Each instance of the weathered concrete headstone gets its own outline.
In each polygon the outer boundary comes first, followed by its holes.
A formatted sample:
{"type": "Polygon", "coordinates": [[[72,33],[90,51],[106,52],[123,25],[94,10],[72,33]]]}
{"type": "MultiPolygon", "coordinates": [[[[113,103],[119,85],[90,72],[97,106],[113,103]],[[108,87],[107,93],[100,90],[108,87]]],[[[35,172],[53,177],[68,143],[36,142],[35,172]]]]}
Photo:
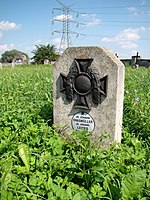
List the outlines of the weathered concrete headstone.
{"type": "Polygon", "coordinates": [[[45,59],[44,61],[44,65],[48,65],[50,63],[48,59],[45,59]]]}
{"type": "Polygon", "coordinates": [[[134,68],[138,68],[139,64],[139,62],[138,62],[140,58],[138,51],[136,55],[137,56],[132,56],[131,63],[132,67],[134,68]]]}
{"type": "Polygon", "coordinates": [[[0,61],[0,69],[2,69],[2,63],[0,61]]]}
{"type": "Polygon", "coordinates": [[[124,85],[124,66],[121,61],[117,58],[113,52],[103,47],[71,47],[66,50],[56,63],[53,72],[53,81],[54,89],[53,87],[54,95],[54,123],[62,127],[68,124],[68,129],[66,130],[70,135],[73,129],[77,130],[86,129],[90,132],[93,131],[91,138],[93,141],[97,141],[100,136],[107,131],[113,141],[116,140],[120,142],[121,140],[121,133],[122,119],[123,107],[124,85]]]}
{"type": "Polygon", "coordinates": [[[11,66],[11,67],[15,67],[15,61],[12,61],[11,66]]]}

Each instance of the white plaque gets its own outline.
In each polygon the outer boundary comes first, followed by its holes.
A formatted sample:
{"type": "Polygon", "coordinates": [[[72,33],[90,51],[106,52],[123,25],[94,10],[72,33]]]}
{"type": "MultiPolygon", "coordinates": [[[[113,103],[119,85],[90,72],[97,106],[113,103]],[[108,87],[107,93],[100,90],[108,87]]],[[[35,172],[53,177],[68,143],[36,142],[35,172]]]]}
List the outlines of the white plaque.
{"type": "Polygon", "coordinates": [[[88,113],[84,112],[79,112],[75,114],[72,119],[72,125],[73,129],[78,130],[84,129],[89,131],[87,132],[89,133],[94,130],[95,124],[94,120],[93,119],[88,113]]]}

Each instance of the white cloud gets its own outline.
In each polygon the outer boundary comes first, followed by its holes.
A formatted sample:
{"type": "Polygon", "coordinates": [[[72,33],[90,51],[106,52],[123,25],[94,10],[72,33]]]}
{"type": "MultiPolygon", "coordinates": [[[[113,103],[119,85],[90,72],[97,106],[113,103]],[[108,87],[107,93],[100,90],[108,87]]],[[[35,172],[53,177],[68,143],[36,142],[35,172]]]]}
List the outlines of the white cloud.
{"type": "Polygon", "coordinates": [[[61,39],[60,37],[56,37],[55,39],[54,37],[52,42],[54,46],[55,45],[57,49],[58,49],[60,45],[61,39]]]}
{"type": "Polygon", "coordinates": [[[142,31],[146,31],[150,28],[146,27],[146,28],[142,26],[137,30],[142,31]]]}
{"type": "Polygon", "coordinates": [[[89,16],[89,14],[85,14],[84,13],[80,14],[82,16],[80,17],[85,17],[89,16]]]}
{"type": "Polygon", "coordinates": [[[2,32],[0,32],[0,39],[2,36],[2,32]]]}
{"type": "Polygon", "coordinates": [[[72,16],[70,15],[67,16],[62,14],[63,15],[59,15],[55,17],[54,16],[54,20],[63,21],[69,19],[67,20],[72,20],[72,16]]]}
{"type": "Polygon", "coordinates": [[[135,29],[129,28],[124,30],[114,37],[111,38],[105,37],[101,40],[104,42],[114,42],[129,41],[136,41],[140,39],[139,30],[140,29],[135,29]]]}
{"type": "Polygon", "coordinates": [[[0,30],[5,31],[12,30],[16,30],[21,28],[21,25],[17,25],[16,23],[7,21],[0,21],[0,30]]]}
{"type": "Polygon", "coordinates": [[[54,37],[52,40],[52,46],[53,44],[56,48],[56,51],[59,51],[61,53],[68,47],[67,44],[63,44],[63,42],[61,45],[61,37],[54,37]]]}
{"type": "Polygon", "coordinates": [[[96,18],[91,21],[85,23],[85,26],[90,27],[88,26],[93,26],[98,25],[102,22],[101,21],[99,18],[96,18]]]}
{"type": "Polygon", "coordinates": [[[129,7],[128,9],[131,14],[136,15],[137,15],[137,9],[134,7],[129,7]]]}
{"type": "Polygon", "coordinates": [[[7,21],[0,21],[0,38],[3,36],[3,32],[6,31],[13,30],[17,30],[21,28],[21,25],[17,25],[16,23],[7,21]]]}
{"type": "Polygon", "coordinates": [[[148,16],[150,16],[150,11],[147,11],[148,16]]]}
{"type": "Polygon", "coordinates": [[[125,29],[115,36],[113,37],[104,37],[102,40],[102,42],[108,42],[106,43],[114,42],[118,43],[119,46],[124,49],[133,49],[139,47],[134,43],[136,42],[141,38],[139,33],[142,31],[144,31],[149,30],[144,27],[140,27],[135,29],[131,28],[125,29]]]}
{"type": "Polygon", "coordinates": [[[101,22],[102,21],[98,18],[97,18],[95,14],[81,14],[81,17],[85,19],[86,20],[88,21],[83,23],[85,25],[83,26],[89,27],[99,25],[101,22]]]}
{"type": "Polygon", "coordinates": [[[33,56],[31,52],[34,50],[36,50],[36,45],[40,45],[40,44],[44,45],[48,45],[49,42],[47,41],[42,41],[41,39],[37,39],[39,40],[33,41],[31,45],[26,47],[25,50],[25,51],[28,55],[32,57],[33,56]]]}
{"type": "Polygon", "coordinates": [[[12,44],[0,44],[0,52],[4,52],[10,50],[14,48],[14,44],[10,43],[12,44]]]}
{"type": "Polygon", "coordinates": [[[103,37],[101,41],[104,42],[114,42],[115,41],[115,37],[113,38],[104,37],[104,39],[103,37]]]}
{"type": "Polygon", "coordinates": [[[127,29],[126,29],[118,35],[118,39],[121,40],[127,40],[136,41],[140,39],[139,30],[140,29],[135,29],[129,28],[127,29]]]}
{"type": "Polygon", "coordinates": [[[124,49],[134,49],[138,47],[135,43],[129,42],[125,42],[127,43],[121,43],[123,44],[120,43],[121,48],[124,49]]]}
{"type": "Polygon", "coordinates": [[[34,44],[39,44],[43,41],[40,39],[39,39],[35,41],[34,44]]]}
{"type": "Polygon", "coordinates": [[[31,52],[31,51],[36,49],[35,45],[31,45],[33,46],[27,46],[25,50],[27,51],[25,52],[31,52]]]}

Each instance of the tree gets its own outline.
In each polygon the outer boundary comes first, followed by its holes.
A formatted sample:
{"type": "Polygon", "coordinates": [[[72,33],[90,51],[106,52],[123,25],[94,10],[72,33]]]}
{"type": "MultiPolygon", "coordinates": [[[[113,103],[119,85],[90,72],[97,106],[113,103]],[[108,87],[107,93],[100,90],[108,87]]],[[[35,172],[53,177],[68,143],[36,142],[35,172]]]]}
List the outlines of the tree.
{"type": "Polygon", "coordinates": [[[28,55],[26,53],[19,51],[15,49],[9,51],[5,51],[1,56],[2,56],[1,61],[5,63],[5,62],[12,63],[10,62],[15,61],[21,59],[23,62],[28,63],[29,59],[28,55]]]}
{"type": "Polygon", "coordinates": [[[39,64],[43,64],[46,59],[50,61],[51,63],[51,61],[55,61],[58,57],[58,53],[57,55],[56,50],[54,46],[55,45],[49,45],[51,44],[45,45],[41,45],[42,44],[38,45],[34,45],[36,46],[36,49],[31,52],[35,55],[30,59],[34,60],[35,63],[39,64]]]}

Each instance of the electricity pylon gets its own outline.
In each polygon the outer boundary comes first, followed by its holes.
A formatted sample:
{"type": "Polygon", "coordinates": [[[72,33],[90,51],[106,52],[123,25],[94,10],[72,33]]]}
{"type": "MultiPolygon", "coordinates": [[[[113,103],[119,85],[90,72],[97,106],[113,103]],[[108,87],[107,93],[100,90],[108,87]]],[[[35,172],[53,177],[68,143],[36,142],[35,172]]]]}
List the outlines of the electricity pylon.
{"type": "Polygon", "coordinates": [[[62,53],[66,48],[70,47],[71,43],[71,39],[70,35],[73,34],[75,34],[77,38],[80,34],[79,33],[71,31],[70,28],[70,24],[71,22],[75,23],[79,24],[78,23],[72,20],[71,17],[70,12],[70,8],[72,5],[71,6],[67,6],[59,1],[59,0],[56,1],[61,5],[61,8],[53,8],[53,13],[54,11],[54,10],[58,10],[62,11],[62,13],[61,18],[54,18],[52,22],[57,21],[62,22],[63,26],[64,27],[60,30],[57,30],[53,31],[52,35],[55,31],[55,33],[61,33],[62,35],[61,34],[61,39],[59,47],[59,53],[62,53]]]}

